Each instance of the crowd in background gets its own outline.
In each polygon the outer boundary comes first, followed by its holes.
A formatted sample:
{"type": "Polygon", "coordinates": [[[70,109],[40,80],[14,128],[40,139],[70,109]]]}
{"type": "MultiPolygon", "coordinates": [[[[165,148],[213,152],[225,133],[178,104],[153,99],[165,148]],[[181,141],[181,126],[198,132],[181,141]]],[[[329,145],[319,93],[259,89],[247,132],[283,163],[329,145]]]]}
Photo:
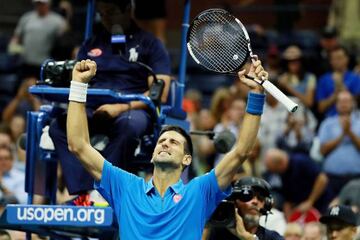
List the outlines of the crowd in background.
{"type": "MultiPolygon", "coordinates": [[[[256,176],[266,180],[270,183],[275,201],[273,218],[277,217],[282,220],[271,220],[272,216],[264,224],[269,228],[275,229],[287,239],[324,239],[325,235],[323,227],[317,220],[328,207],[337,204],[350,205],[356,213],[360,210],[360,114],[359,109],[360,83],[360,4],[356,1],[334,1],[329,10],[329,21],[322,31],[317,33],[316,44],[308,47],[290,37],[285,49],[278,46],[272,32],[261,31],[257,28],[250,28],[250,34],[255,43],[254,50],[260,57],[270,75],[270,80],[300,105],[299,110],[292,114],[272,96],[267,94],[258,140],[248,159],[239,170],[238,177],[247,176],[256,176]]],[[[28,87],[35,84],[39,77],[40,66],[46,59],[51,58],[59,60],[74,59],[81,40],[82,35],[73,19],[74,10],[70,1],[62,0],[51,10],[47,0],[38,0],[33,7],[40,15],[47,16],[46,20],[38,18],[35,12],[29,12],[21,18],[7,47],[1,54],[18,67],[6,69],[12,74],[0,74],[0,76],[17,76],[13,81],[16,89],[16,97],[1,98],[6,100],[1,107],[0,138],[0,207],[10,203],[26,203],[27,196],[24,190],[25,178],[25,154],[23,136],[26,130],[26,112],[39,110],[42,100],[28,93],[28,87]],[[39,32],[33,31],[37,24],[44,25],[39,32]]],[[[188,77],[183,105],[191,125],[191,130],[213,131],[218,132],[228,129],[236,136],[245,113],[247,90],[237,79],[226,76],[214,77],[211,73],[207,73],[190,61],[188,68],[188,77]]],[[[194,136],[193,141],[195,150],[193,163],[187,171],[187,179],[204,174],[214,167],[222,155],[216,152],[212,140],[205,136],[194,136]]],[[[142,26],[152,29],[164,42],[164,23],[161,19],[150,25],[146,17],[142,26]]],[[[66,195],[62,188],[59,195],[59,203],[64,202],[66,195]]],[[[295,30],[292,36],[297,36],[295,30]]]]}

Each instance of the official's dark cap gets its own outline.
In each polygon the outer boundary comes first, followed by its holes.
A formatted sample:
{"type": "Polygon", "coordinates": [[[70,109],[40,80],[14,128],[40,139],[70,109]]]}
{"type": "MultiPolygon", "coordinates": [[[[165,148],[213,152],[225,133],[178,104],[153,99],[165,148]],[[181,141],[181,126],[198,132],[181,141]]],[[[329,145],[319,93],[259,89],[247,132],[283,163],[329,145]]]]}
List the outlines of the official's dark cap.
{"type": "Polygon", "coordinates": [[[327,224],[334,221],[339,221],[343,223],[355,226],[357,226],[357,217],[350,207],[342,205],[338,205],[332,207],[327,210],[326,214],[325,214],[320,218],[320,222],[326,224],[327,224]]]}

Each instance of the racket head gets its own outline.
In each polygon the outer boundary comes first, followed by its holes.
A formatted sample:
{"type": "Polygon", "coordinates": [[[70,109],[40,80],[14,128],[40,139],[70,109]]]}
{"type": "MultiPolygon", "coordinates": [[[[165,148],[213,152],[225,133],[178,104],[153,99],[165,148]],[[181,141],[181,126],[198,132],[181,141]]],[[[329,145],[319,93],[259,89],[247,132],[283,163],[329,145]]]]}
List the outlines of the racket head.
{"type": "Polygon", "coordinates": [[[241,69],[248,59],[250,55],[251,51],[249,35],[241,22],[228,12],[222,9],[215,8],[206,10],[197,15],[190,25],[187,35],[187,47],[190,54],[196,63],[201,65],[207,69],[215,72],[224,73],[234,73],[241,69]]]}

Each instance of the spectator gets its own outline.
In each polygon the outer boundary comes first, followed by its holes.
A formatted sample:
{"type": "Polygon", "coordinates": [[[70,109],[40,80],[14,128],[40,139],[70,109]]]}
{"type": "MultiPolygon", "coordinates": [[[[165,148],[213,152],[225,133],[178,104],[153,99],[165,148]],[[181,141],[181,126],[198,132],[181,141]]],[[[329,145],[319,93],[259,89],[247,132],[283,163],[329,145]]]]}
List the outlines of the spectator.
{"type": "Polygon", "coordinates": [[[303,231],[301,225],[298,223],[288,223],[288,224],[285,231],[284,236],[285,240],[302,240],[303,231]]]}
{"type": "Polygon", "coordinates": [[[288,112],[284,105],[279,102],[271,95],[267,93],[266,98],[266,102],[263,116],[264,116],[261,122],[261,126],[259,132],[259,138],[262,148],[261,157],[268,149],[276,147],[276,141],[278,137],[282,132],[286,125],[286,121],[288,116],[288,112]]]}
{"type": "Polygon", "coordinates": [[[320,141],[320,150],[324,158],[323,170],[329,177],[329,186],[335,195],[336,196],[347,182],[353,179],[360,177],[360,151],[360,119],[358,114],[354,112],[355,108],[355,103],[353,97],[350,92],[344,90],[338,93],[336,101],[337,116],[328,117],[321,123],[318,134],[320,141]]]}
{"type": "MultiPolygon", "coordinates": [[[[343,205],[350,206],[353,210],[355,212],[360,212],[360,178],[349,181],[344,187],[343,187],[337,197],[332,201],[331,205],[343,205]]],[[[360,219],[360,218],[358,215],[359,219],[360,219]]]]}
{"type": "Polygon", "coordinates": [[[325,230],[321,223],[317,222],[308,222],[310,223],[306,223],[304,227],[303,236],[302,240],[324,240],[325,236],[325,230]]]}
{"type": "Polygon", "coordinates": [[[331,51],[338,47],[339,45],[336,29],[332,27],[325,27],[322,31],[320,36],[319,45],[319,46],[314,53],[314,59],[312,59],[310,69],[319,77],[327,72],[331,72],[331,68],[329,60],[330,60],[330,55],[331,51]]]}
{"type": "Polygon", "coordinates": [[[15,115],[11,120],[9,126],[11,131],[11,135],[13,143],[16,144],[16,142],[20,136],[20,135],[24,133],[26,129],[26,122],[24,117],[20,115],[15,115]]]}
{"type": "Polygon", "coordinates": [[[316,93],[316,99],[318,103],[318,111],[326,116],[332,116],[336,114],[335,103],[338,93],[342,90],[346,89],[352,93],[357,98],[360,94],[360,77],[348,70],[349,57],[348,53],[346,49],[342,47],[337,47],[330,52],[330,61],[332,72],[327,73],[321,76],[318,82],[316,93]]]}
{"type": "Polygon", "coordinates": [[[286,94],[287,93],[299,99],[299,100],[304,106],[308,108],[312,108],[314,103],[315,92],[316,84],[316,76],[313,74],[305,71],[302,62],[302,52],[300,48],[294,45],[292,45],[285,50],[283,54],[283,58],[286,62],[286,72],[279,76],[278,84],[280,88],[284,90],[286,94]]]}
{"type": "Polygon", "coordinates": [[[277,81],[281,71],[280,56],[279,50],[277,46],[275,45],[270,45],[267,51],[267,55],[266,68],[269,72],[269,80],[273,82],[277,81]]]}
{"type": "Polygon", "coordinates": [[[232,97],[229,89],[227,88],[220,88],[215,91],[215,92],[211,99],[211,102],[210,111],[213,117],[216,121],[216,123],[220,123],[224,125],[230,124],[229,123],[229,114],[228,114],[232,99],[232,97]]]}
{"type": "MultiPolygon", "coordinates": [[[[100,14],[103,28],[98,31],[94,36],[83,44],[78,55],[78,60],[90,58],[97,62],[97,73],[90,83],[93,88],[109,88],[124,94],[141,94],[148,95],[149,89],[153,81],[146,69],[130,61],[138,61],[148,65],[152,68],[157,77],[165,82],[165,87],[161,98],[162,102],[166,102],[170,81],[170,62],[169,57],[162,43],[152,35],[138,28],[132,19],[132,6],[130,0],[117,1],[99,0],[96,5],[100,14]],[[115,25],[123,29],[124,33],[127,37],[126,50],[120,56],[118,52],[114,53],[111,44],[111,31],[115,25]]],[[[134,157],[134,153],[140,138],[152,128],[152,120],[144,103],[133,101],[128,104],[107,104],[87,108],[87,116],[89,120],[90,135],[102,134],[108,137],[109,141],[103,152],[107,159],[116,166],[120,166],[125,169],[129,169],[130,164],[134,157]]],[[[80,197],[73,200],[81,204],[91,204],[88,200],[88,192],[93,189],[93,180],[73,154],[68,151],[65,128],[66,114],[60,116],[51,124],[49,133],[55,144],[56,151],[62,167],[67,188],[71,195],[76,194],[80,197]]]]}
{"type": "Polygon", "coordinates": [[[304,106],[299,102],[299,109],[294,113],[288,113],[286,124],[282,132],[278,135],[276,143],[277,147],[290,153],[300,153],[309,154],[310,149],[314,138],[317,124],[317,120],[309,109],[304,106]]]}
{"type": "Polygon", "coordinates": [[[36,81],[35,79],[25,79],[27,80],[23,81],[17,92],[16,96],[7,104],[3,111],[2,116],[3,121],[10,123],[11,121],[15,115],[19,115],[23,117],[25,120],[27,112],[28,111],[38,111],[40,107],[41,103],[37,98],[28,92],[28,88],[33,85],[35,85],[36,81]]]}
{"type": "Polygon", "coordinates": [[[234,239],[252,239],[267,240],[284,239],[276,232],[265,228],[259,225],[260,216],[269,214],[272,207],[272,198],[270,192],[270,185],[265,180],[253,177],[243,177],[234,184],[233,193],[228,199],[234,200],[235,208],[235,228],[215,228],[211,229],[209,240],[216,239],[225,239],[229,240],[234,239]]]}
{"type": "Polygon", "coordinates": [[[339,34],[339,38],[341,42],[347,49],[353,53],[358,57],[360,56],[360,33],[358,30],[360,27],[360,2],[355,0],[351,1],[339,1],[333,0],[330,9],[328,19],[328,26],[335,28],[339,34]]]}
{"type": "Polygon", "coordinates": [[[289,219],[292,214],[296,211],[304,213],[308,211],[313,207],[317,208],[321,212],[325,211],[331,199],[331,195],[327,188],[328,178],[308,156],[303,154],[296,154],[290,155],[279,149],[270,149],[266,152],[265,159],[265,163],[266,167],[269,172],[279,174],[282,182],[281,193],[284,198],[285,202],[283,207],[286,218],[289,219]]]}
{"type": "Polygon", "coordinates": [[[21,51],[24,61],[24,65],[22,68],[23,73],[22,78],[33,78],[38,79],[41,65],[45,60],[50,58],[50,53],[55,41],[56,37],[62,34],[67,28],[65,20],[58,14],[51,11],[50,8],[50,0],[33,0],[34,10],[23,15],[19,21],[9,45],[10,52],[18,51],[15,49],[22,49],[21,51]]]}
{"type": "Polygon", "coordinates": [[[328,209],[327,213],[320,218],[321,223],[325,224],[327,232],[328,239],[335,240],[353,240],[356,234],[357,230],[357,221],[356,214],[352,211],[350,207],[345,206],[341,205],[337,205],[328,209]]]}
{"type": "Polygon", "coordinates": [[[11,131],[10,127],[6,124],[2,122],[1,124],[0,122],[0,147],[4,147],[11,148],[12,146],[11,131]]]}
{"type": "Polygon", "coordinates": [[[10,196],[14,196],[18,203],[25,204],[27,201],[27,195],[25,191],[25,176],[24,172],[22,172],[13,167],[14,165],[14,157],[11,149],[3,146],[0,150],[0,180],[1,190],[4,195],[10,196]]]}

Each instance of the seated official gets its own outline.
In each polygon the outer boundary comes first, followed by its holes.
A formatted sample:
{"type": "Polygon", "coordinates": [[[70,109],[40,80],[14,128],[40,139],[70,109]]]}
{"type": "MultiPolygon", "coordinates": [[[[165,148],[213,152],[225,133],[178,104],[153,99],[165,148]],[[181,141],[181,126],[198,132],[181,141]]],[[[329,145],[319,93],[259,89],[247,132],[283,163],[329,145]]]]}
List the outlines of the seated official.
{"type": "MultiPolygon", "coordinates": [[[[153,80],[148,71],[134,62],[141,62],[150,66],[157,77],[165,82],[165,88],[160,100],[166,102],[170,79],[170,63],[168,54],[160,41],[151,34],[140,29],[132,19],[132,4],[130,0],[121,0],[117,1],[107,0],[97,0],[97,8],[101,18],[102,28],[95,33],[93,37],[85,42],[79,50],[78,59],[91,59],[97,63],[97,72],[90,83],[91,87],[111,89],[126,94],[142,94],[147,95],[153,80]],[[110,41],[115,28],[126,36],[126,44],[124,48],[114,53],[114,46],[110,41]]],[[[129,164],[134,159],[134,153],[141,137],[152,130],[153,122],[144,103],[134,101],[127,104],[108,104],[92,107],[87,107],[86,112],[89,125],[90,136],[99,135],[104,135],[110,140],[102,152],[108,161],[114,165],[127,169],[129,164]]],[[[87,194],[89,190],[93,189],[93,179],[81,165],[74,155],[69,152],[66,137],[66,113],[55,120],[51,125],[49,133],[54,142],[56,150],[64,175],[66,185],[70,194],[79,194],[79,199],[75,199],[75,203],[81,205],[89,205],[87,194]]]]}

